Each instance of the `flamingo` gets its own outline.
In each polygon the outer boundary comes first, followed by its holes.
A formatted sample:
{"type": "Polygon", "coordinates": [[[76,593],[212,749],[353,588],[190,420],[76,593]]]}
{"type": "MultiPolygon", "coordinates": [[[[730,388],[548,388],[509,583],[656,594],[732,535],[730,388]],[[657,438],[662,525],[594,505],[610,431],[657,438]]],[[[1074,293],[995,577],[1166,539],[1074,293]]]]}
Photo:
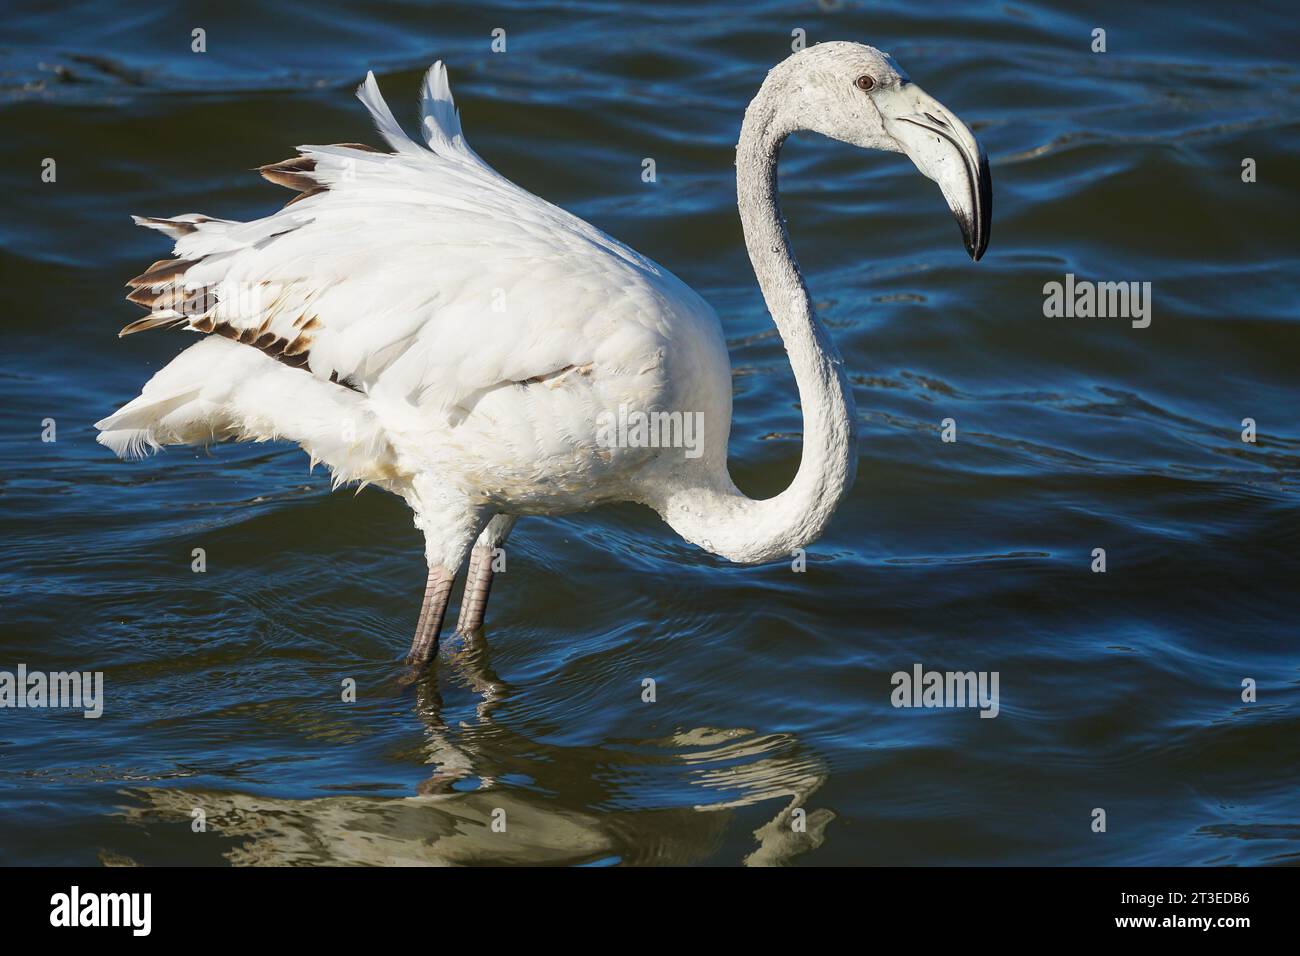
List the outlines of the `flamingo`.
{"type": "Polygon", "coordinates": [[[732,396],[728,351],[715,310],[674,274],[598,229],[502,177],[465,140],[441,60],[426,73],[421,98],[423,145],[406,136],[369,73],[357,92],[391,152],[357,144],[301,146],[297,157],[259,169],[266,179],[300,192],[283,209],[246,223],[194,214],[133,220],[175,239],[174,253],[130,281],[128,299],[150,310],[119,335],[160,327],[180,327],[203,335],[152,377],[136,398],[97,424],[98,441],[122,457],[140,456],[172,444],[289,440],[329,467],[335,484],[374,484],[405,499],[423,536],[428,580],[407,663],[418,669],[435,654],[454,580],[468,563],[456,631],[470,635],[483,623],[495,562],[519,516],[568,514],[617,500],[647,504],[684,540],[733,562],[756,563],[785,558],[819,538],[856,475],[855,408],[842,359],[814,310],[780,213],[776,170],[782,144],[795,131],[811,131],[865,149],[902,152],[941,189],[974,261],[990,240],[991,194],[987,158],[967,126],[914,83],[888,53],[857,43],[827,42],[801,50],[771,69],[744,114],[736,152],[737,199],[746,245],[763,297],[788,353],[803,410],[803,454],[792,484],[773,498],[752,500],[736,487],[726,467],[732,396]],[[703,426],[694,450],[614,433],[608,423],[631,413],[696,416],[703,426]]]}

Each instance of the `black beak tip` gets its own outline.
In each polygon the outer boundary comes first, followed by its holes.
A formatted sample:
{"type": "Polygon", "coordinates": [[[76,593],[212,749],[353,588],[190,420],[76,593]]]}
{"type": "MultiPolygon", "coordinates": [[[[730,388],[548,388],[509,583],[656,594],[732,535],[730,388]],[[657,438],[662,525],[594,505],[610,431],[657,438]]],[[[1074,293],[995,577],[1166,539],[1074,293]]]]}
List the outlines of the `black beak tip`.
{"type": "Polygon", "coordinates": [[[987,249],[988,243],[988,223],[979,223],[970,217],[960,216],[958,220],[965,247],[972,260],[977,262],[982,258],[987,249]]]}
{"type": "Polygon", "coordinates": [[[957,215],[966,250],[973,261],[979,261],[987,250],[991,227],[992,202],[991,179],[987,158],[981,148],[978,178],[972,186],[974,205],[973,215],[957,215]]]}
{"type": "Polygon", "coordinates": [[[992,201],[991,175],[986,154],[981,147],[977,189],[978,199],[977,207],[978,225],[977,236],[973,244],[968,238],[968,249],[973,261],[979,261],[987,249],[991,231],[992,201]]]}

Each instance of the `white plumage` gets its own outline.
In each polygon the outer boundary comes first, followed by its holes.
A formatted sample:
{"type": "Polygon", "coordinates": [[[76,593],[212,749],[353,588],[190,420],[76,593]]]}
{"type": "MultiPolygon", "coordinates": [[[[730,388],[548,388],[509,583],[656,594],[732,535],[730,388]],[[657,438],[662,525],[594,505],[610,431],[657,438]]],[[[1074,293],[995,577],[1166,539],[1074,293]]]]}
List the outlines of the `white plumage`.
{"type": "Polygon", "coordinates": [[[790,121],[791,83],[808,84],[809,68],[833,66],[851,80],[864,68],[888,76],[893,63],[867,46],[828,43],[795,56],[772,72],[747,116],[737,157],[743,220],[761,285],[790,351],[805,407],[806,448],[799,476],[786,494],[762,503],[738,493],[725,468],[731,404],[729,363],[720,325],[710,306],[671,273],[588,224],[506,180],[481,160],[466,143],[441,62],[429,69],[421,94],[423,147],[403,133],[369,74],[358,92],[392,153],[355,145],[301,146],[300,157],[262,168],[267,179],[301,190],[301,196],[271,216],[243,224],[194,214],[136,221],[175,238],[174,254],[129,283],[151,314],[122,331],[176,325],[206,334],[150,379],[138,397],[98,424],[100,441],[120,455],[223,440],[292,440],[331,469],[336,482],[372,482],[406,498],[426,539],[429,587],[412,657],[423,661],[436,638],[452,581],[478,539],[460,623],[478,625],[490,578],[483,555],[504,540],[518,515],[565,513],[616,499],[652,505],[688,539],[736,560],[768,560],[817,536],[853,475],[852,414],[841,365],[808,304],[776,210],[774,165],[790,121]],[[601,439],[600,421],[622,410],[699,412],[705,427],[698,457],[673,448],[620,446],[601,439]]]}

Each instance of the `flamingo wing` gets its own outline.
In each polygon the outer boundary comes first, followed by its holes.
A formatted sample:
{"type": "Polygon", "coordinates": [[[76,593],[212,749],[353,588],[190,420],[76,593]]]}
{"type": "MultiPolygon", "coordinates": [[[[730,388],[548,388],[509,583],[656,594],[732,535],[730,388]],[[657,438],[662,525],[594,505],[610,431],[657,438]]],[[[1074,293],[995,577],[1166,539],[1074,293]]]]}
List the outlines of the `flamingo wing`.
{"type": "Polygon", "coordinates": [[[576,367],[626,368],[641,363],[656,349],[657,288],[677,281],[651,262],[594,227],[508,181],[483,162],[465,141],[441,61],[428,70],[421,95],[423,146],[401,131],[370,73],[358,91],[391,153],[355,144],[299,147],[300,156],[260,169],[266,179],[299,190],[298,197],[273,215],[247,223],[191,215],[135,221],[175,238],[174,259],[160,261],[132,281],[130,299],[151,309],[150,315],[123,328],[122,334],[173,324],[252,346],[280,363],[367,394],[378,392],[454,418],[477,396],[504,383],[539,381],[576,367]]]}

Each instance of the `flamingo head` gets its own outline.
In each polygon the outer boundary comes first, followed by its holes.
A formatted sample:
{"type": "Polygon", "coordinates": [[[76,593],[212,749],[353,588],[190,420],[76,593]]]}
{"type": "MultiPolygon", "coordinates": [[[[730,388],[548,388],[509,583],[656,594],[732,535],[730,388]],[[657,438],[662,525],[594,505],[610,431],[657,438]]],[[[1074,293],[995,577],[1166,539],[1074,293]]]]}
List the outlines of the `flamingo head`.
{"type": "Polygon", "coordinates": [[[926,177],[936,182],[958,222],[966,248],[973,260],[979,260],[988,246],[992,207],[990,170],[985,152],[967,126],[944,106],[914,83],[891,56],[867,45],[845,42],[815,44],[793,55],[773,70],[770,80],[780,85],[776,95],[788,129],[806,129],[863,148],[905,153],[926,177]]]}

